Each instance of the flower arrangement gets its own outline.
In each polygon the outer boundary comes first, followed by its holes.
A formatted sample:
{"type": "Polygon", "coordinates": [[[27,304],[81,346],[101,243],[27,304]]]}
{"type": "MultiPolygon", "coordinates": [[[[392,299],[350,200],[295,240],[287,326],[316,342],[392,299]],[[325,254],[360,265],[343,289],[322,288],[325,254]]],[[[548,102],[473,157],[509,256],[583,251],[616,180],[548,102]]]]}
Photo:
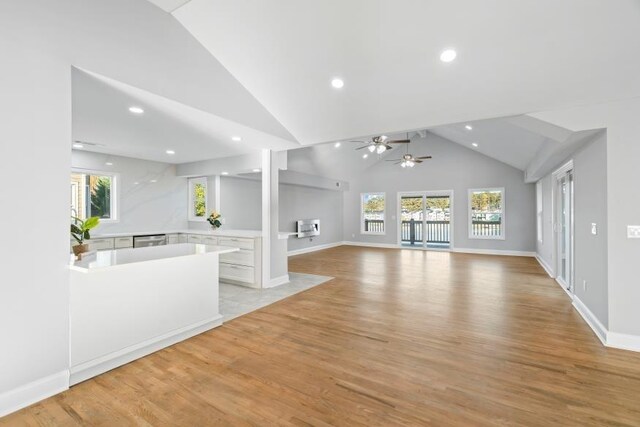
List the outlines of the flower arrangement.
{"type": "Polygon", "coordinates": [[[221,220],[222,216],[219,212],[213,211],[207,219],[207,220],[211,225],[214,230],[220,228],[222,224],[221,220]]]}

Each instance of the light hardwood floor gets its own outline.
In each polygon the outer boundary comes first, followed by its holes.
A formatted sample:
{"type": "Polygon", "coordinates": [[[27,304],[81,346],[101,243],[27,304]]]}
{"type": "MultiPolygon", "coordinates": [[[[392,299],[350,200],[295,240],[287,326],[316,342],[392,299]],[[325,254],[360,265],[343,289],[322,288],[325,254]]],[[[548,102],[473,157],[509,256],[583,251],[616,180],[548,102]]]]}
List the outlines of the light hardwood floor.
{"type": "Polygon", "coordinates": [[[70,390],[0,420],[0,425],[97,425],[106,426],[151,425],[157,426],[258,425],[324,426],[423,425],[449,426],[530,425],[535,426],[640,425],[640,353],[604,348],[572,307],[565,293],[546,274],[533,258],[487,256],[404,250],[388,250],[345,246],[290,258],[291,271],[334,276],[334,280],[227,323],[221,327],[77,385],[70,390]]]}

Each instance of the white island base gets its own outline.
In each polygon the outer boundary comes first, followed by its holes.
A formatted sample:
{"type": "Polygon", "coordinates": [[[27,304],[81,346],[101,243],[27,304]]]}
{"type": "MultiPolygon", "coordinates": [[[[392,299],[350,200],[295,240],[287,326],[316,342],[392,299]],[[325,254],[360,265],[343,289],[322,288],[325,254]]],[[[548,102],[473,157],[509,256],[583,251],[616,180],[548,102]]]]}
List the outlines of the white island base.
{"type": "Polygon", "coordinates": [[[167,246],[131,249],[122,249],[98,252],[95,257],[74,263],[71,267],[70,298],[70,384],[73,385],[188,338],[221,325],[222,317],[219,312],[219,255],[239,250],[235,248],[194,244],[179,244],[167,246]]]}

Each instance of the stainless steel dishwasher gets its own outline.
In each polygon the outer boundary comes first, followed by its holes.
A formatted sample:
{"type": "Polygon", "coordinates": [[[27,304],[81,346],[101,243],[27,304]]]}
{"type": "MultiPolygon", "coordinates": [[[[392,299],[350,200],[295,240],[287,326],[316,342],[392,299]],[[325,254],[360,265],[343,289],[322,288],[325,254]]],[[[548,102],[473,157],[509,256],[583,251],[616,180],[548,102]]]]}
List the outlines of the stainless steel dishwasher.
{"type": "Polygon", "coordinates": [[[162,234],[158,235],[133,236],[133,248],[146,247],[166,245],[167,243],[166,235],[162,234]]]}

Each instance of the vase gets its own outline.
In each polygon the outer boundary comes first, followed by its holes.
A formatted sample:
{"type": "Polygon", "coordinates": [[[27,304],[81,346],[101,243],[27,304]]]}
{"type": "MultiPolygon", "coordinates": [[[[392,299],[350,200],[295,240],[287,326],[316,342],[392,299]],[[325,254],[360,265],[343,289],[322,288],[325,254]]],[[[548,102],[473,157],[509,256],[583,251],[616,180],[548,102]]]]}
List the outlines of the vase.
{"type": "Polygon", "coordinates": [[[74,255],[77,257],[82,254],[89,251],[87,250],[89,249],[87,244],[79,244],[72,247],[74,255]]]}

